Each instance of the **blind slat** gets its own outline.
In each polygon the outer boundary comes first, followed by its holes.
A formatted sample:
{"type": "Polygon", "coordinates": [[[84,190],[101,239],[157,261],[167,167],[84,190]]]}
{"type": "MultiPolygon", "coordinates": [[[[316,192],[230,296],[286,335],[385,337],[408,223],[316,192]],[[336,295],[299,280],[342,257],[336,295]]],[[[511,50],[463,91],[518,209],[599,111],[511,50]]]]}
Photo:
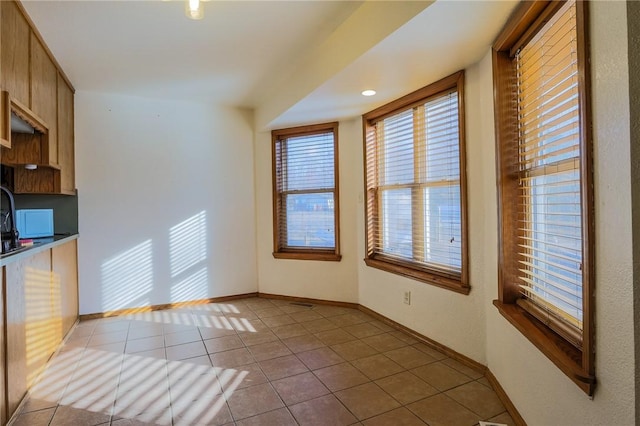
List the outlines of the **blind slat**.
{"type": "Polygon", "coordinates": [[[572,279],[561,274],[552,272],[546,269],[538,267],[534,264],[530,262],[521,262],[522,264],[527,266],[527,269],[521,269],[519,271],[528,276],[532,279],[536,279],[540,281],[534,281],[534,286],[538,286],[542,282],[543,287],[550,286],[576,297],[581,297],[581,293],[579,290],[580,284],[577,279],[572,279]],[[546,279],[542,277],[543,274],[554,278],[552,279],[546,279]],[[564,286],[563,282],[569,284],[564,286]]]}
{"type": "Polygon", "coordinates": [[[543,282],[541,277],[528,271],[521,270],[524,274],[532,277],[533,279],[526,277],[520,277],[526,283],[520,287],[525,290],[531,292],[539,296],[544,298],[548,301],[557,300],[576,310],[576,311],[580,309],[582,305],[581,300],[574,300],[577,299],[581,299],[581,297],[577,297],[573,298],[565,296],[561,292],[557,291],[555,287],[550,285],[546,286],[543,282]]]}
{"type": "MultiPolygon", "coordinates": [[[[561,265],[560,263],[554,262],[545,257],[541,257],[530,255],[527,259],[531,261],[535,261],[537,263],[541,262],[549,265],[554,268],[558,270],[563,270],[571,274],[580,274],[580,269],[578,264],[576,268],[572,268],[566,265],[561,265]]],[[[519,263],[527,263],[523,260],[520,260],[519,263]]]]}

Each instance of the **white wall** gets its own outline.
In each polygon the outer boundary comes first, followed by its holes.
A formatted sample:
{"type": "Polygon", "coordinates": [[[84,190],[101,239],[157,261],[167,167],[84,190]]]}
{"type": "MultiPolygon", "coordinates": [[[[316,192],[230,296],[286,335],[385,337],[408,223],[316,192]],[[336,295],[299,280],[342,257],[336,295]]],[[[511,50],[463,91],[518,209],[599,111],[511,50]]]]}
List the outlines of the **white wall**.
{"type": "Polygon", "coordinates": [[[340,233],[342,260],[338,262],[276,259],[272,256],[273,244],[271,136],[268,132],[257,133],[255,142],[256,178],[257,235],[259,282],[259,292],[264,293],[358,303],[358,281],[356,265],[358,261],[356,254],[357,234],[357,207],[358,194],[362,192],[362,149],[361,128],[356,120],[339,123],[338,147],[339,157],[340,225],[340,233]]]}
{"type": "MultiPolygon", "coordinates": [[[[634,362],[633,305],[630,180],[629,159],[630,142],[626,18],[626,2],[591,2],[592,86],[595,176],[596,256],[596,340],[596,375],[598,384],[592,401],[493,309],[488,306],[487,347],[488,365],[529,425],[634,425],[634,362]]],[[[486,148],[491,149],[493,141],[486,141],[486,148]]],[[[487,76],[486,84],[491,85],[491,79],[487,76]]]]}
{"type": "Polygon", "coordinates": [[[228,108],[217,108],[195,103],[164,101],[78,91],[76,95],[76,145],[77,185],[79,192],[79,251],[80,313],[84,314],[258,291],[255,248],[255,227],[252,118],[250,113],[228,108]]]}

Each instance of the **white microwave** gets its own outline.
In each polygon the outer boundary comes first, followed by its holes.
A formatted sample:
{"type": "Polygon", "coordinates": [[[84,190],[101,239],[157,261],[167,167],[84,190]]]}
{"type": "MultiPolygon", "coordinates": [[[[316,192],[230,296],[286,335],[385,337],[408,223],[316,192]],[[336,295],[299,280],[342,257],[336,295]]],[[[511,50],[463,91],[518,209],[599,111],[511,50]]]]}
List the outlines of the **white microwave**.
{"type": "Polygon", "coordinates": [[[23,239],[28,238],[34,238],[49,237],[54,235],[53,209],[21,209],[16,211],[16,227],[19,233],[19,238],[23,239]]]}

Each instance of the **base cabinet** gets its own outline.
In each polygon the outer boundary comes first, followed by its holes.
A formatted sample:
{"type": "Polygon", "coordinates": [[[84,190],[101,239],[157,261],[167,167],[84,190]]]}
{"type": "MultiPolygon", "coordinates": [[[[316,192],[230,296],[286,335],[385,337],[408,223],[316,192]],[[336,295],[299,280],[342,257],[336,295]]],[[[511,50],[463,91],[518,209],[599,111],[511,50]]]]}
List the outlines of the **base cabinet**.
{"type": "Polygon", "coordinates": [[[77,242],[73,240],[8,264],[4,268],[4,276],[6,300],[11,302],[4,304],[6,311],[6,409],[6,420],[10,418],[51,357],[75,322],[78,316],[77,261],[77,242]]]}
{"type": "Polygon", "coordinates": [[[66,336],[75,323],[78,318],[78,290],[77,241],[74,240],[65,244],[52,248],[52,273],[53,284],[52,301],[57,299],[56,310],[53,314],[60,317],[62,332],[62,337],[66,336]]]}
{"type": "Polygon", "coordinates": [[[58,137],[57,141],[58,147],[58,163],[60,167],[60,193],[65,194],[75,194],[75,158],[74,135],[74,90],[69,86],[60,73],[58,73],[58,122],[57,126],[58,130],[58,137]]]}
{"type": "Polygon", "coordinates": [[[14,412],[30,387],[47,362],[49,351],[55,350],[53,343],[61,332],[61,327],[53,319],[49,302],[51,284],[50,280],[51,262],[50,251],[45,251],[6,265],[7,301],[12,301],[6,304],[7,322],[7,398],[9,414],[14,412]]]}

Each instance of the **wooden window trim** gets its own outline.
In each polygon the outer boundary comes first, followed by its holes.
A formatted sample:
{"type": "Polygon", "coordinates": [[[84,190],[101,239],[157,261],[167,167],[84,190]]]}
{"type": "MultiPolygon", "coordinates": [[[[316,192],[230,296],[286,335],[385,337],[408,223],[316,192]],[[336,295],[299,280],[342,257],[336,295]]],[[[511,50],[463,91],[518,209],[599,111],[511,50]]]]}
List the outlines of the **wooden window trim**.
{"type": "Polygon", "coordinates": [[[514,285],[514,236],[514,205],[508,201],[515,199],[517,187],[509,184],[517,174],[517,170],[501,167],[501,164],[517,164],[517,145],[510,142],[517,138],[517,120],[512,81],[515,73],[512,60],[512,53],[529,40],[563,4],[563,2],[543,1],[522,2],[516,9],[493,45],[494,94],[497,168],[499,238],[498,300],[493,301],[499,312],[566,375],[588,395],[592,396],[596,387],[594,352],[594,234],[593,174],[591,134],[590,83],[588,61],[588,1],[577,0],[576,4],[577,28],[579,94],[581,115],[580,128],[581,149],[580,166],[582,171],[581,184],[583,224],[583,298],[584,308],[582,349],[578,349],[517,304],[518,292],[514,285]]]}
{"type": "Polygon", "coordinates": [[[272,186],[273,216],[273,241],[274,247],[272,255],[277,259],[330,261],[340,261],[342,257],[340,253],[340,226],[339,189],[338,130],[339,122],[327,123],[272,130],[272,186]],[[282,224],[280,223],[281,213],[277,184],[276,143],[278,138],[310,135],[332,131],[334,140],[334,213],[335,249],[317,248],[297,248],[285,247],[281,246],[280,232],[282,224]]]}
{"type": "MultiPolygon", "coordinates": [[[[365,222],[366,256],[364,260],[367,266],[409,278],[455,292],[467,295],[471,291],[468,282],[468,250],[466,168],[465,127],[464,80],[464,71],[459,71],[447,77],[369,112],[363,115],[363,138],[364,166],[365,222]],[[368,136],[373,130],[375,123],[391,115],[424,103],[430,99],[452,89],[456,90],[458,94],[459,150],[460,166],[461,231],[462,237],[461,255],[462,259],[460,276],[449,274],[407,261],[399,260],[383,254],[373,252],[373,243],[371,239],[373,224],[377,222],[374,217],[368,217],[369,204],[377,202],[367,189],[367,142],[368,136]]],[[[372,216],[377,215],[377,209],[372,209],[372,216]]]]}

